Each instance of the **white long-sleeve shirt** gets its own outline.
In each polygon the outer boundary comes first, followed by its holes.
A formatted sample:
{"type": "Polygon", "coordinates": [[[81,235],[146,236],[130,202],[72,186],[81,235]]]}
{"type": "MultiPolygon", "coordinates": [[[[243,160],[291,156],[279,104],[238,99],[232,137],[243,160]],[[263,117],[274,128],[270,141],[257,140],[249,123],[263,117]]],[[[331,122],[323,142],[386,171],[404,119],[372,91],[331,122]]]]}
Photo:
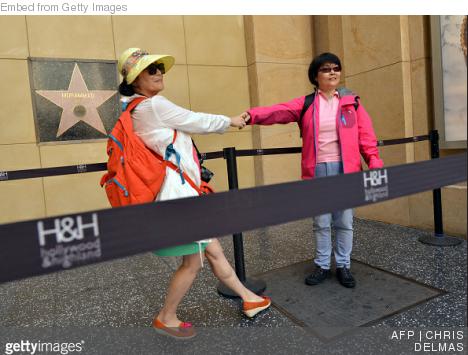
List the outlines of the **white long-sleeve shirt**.
{"type": "MultiPolygon", "coordinates": [[[[223,115],[193,112],[176,105],[161,95],[157,95],[141,102],[132,113],[134,132],[140,137],[147,147],[151,149],[164,158],[167,146],[172,143],[174,130],[177,130],[177,137],[173,147],[181,156],[180,167],[199,187],[201,182],[199,166],[194,156],[192,140],[189,134],[223,133],[230,127],[230,118],[223,115]]],[[[183,185],[179,173],[168,167],[166,171],[166,177],[156,200],[166,200],[187,197],[198,196],[197,191],[193,189],[187,181],[183,185]]],[[[169,160],[177,165],[176,157],[172,155],[169,160]]],[[[130,101],[138,95],[126,99],[130,101]]]]}

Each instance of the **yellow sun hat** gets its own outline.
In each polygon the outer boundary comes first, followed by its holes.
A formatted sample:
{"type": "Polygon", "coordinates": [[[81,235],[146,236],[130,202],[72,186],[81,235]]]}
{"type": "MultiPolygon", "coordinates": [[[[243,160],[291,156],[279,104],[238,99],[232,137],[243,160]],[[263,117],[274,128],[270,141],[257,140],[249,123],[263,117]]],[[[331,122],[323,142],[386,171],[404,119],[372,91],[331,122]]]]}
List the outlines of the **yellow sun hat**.
{"type": "Polygon", "coordinates": [[[137,48],[127,48],[121,55],[118,62],[118,68],[119,72],[126,80],[128,84],[131,84],[141,72],[145,70],[150,64],[155,63],[163,63],[164,65],[165,73],[167,73],[174,64],[175,60],[173,56],[168,55],[150,54],[144,50],[137,48]]]}

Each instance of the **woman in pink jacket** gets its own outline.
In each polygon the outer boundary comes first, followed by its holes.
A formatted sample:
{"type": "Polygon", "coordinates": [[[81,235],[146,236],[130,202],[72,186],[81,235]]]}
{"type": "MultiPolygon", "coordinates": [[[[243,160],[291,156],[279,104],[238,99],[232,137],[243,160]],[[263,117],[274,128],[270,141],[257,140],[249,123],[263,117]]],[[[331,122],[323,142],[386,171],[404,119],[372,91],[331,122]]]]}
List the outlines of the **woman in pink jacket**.
{"type": "MultiPolygon", "coordinates": [[[[338,88],[342,68],[340,59],[332,53],[323,53],[313,59],[309,67],[308,75],[310,81],[316,88],[313,94],[286,102],[267,107],[256,107],[244,113],[244,119],[251,124],[270,125],[278,123],[282,124],[298,122],[303,141],[301,166],[303,179],[331,176],[343,173],[353,173],[361,170],[361,155],[370,169],[383,167],[383,163],[379,156],[376,138],[369,115],[359,102],[359,97],[344,88],[338,88]]],[[[353,209],[348,209],[314,217],[314,233],[316,241],[315,269],[304,281],[309,285],[317,285],[330,276],[331,256],[332,251],[331,230],[332,223],[336,231],[336,245],[334,249],[337,278],[343,286],[351,288],[357,284],[350,271],[350,257],[352,249],[353,229],[353,209]]]]}

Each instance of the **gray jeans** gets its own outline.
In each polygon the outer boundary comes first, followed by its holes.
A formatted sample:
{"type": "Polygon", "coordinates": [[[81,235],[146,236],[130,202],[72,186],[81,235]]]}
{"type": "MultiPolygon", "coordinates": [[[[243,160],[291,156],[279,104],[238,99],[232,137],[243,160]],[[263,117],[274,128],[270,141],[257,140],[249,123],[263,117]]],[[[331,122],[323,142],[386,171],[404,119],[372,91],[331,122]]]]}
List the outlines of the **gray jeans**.
{"type": "MultiPolygon", "coordinates": [[[[353,209],[347,209],[345,210],[325,214],[314,217],[314,234],[316,241],[316,253],[315,264],[324,269],[330,269],[332,247],[331,230],[332,222],[336,232],[336,245],[334,251],[336,267],[350,267],[350,256],[352,251],[353,231],[353,209]]],[[[315,170],[315,178],[337,175],[343,173],[343,167],[341,162],[328,162],[317,164],[315,170]]]]}

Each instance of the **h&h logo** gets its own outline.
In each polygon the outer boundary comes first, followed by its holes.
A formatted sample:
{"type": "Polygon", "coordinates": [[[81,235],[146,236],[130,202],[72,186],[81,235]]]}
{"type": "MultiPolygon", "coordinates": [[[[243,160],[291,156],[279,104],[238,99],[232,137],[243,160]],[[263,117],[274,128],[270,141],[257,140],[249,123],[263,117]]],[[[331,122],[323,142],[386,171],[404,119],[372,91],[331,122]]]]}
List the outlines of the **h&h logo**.
{"type": "Polygon", "coordinates": [[[55,240],[57,244],[70,242],[74,240],[82,240],[84,237],[84,229],[92,229],[95,237],[99,237],[99,227],[97,219],[97,215],[93,212],[92,217],[92,222],[87,224],[83,223],[82,216],[76,216],[76,226],[74,229],[75,221],[72,217],[58,218],[54,220],[54,228],[46,230],[42,221],[39,221],[37,226],[38,230],[39,245],[43,248],[46,244],[46,235],[55,235],[55,240]]]}
{"type": "Polygon", "coordinates": [[[382,170],[374,170],[366,172],[364,172],[364,187],[366,188],[370,187],[374,187],[382,185],[383,183],[388,184],[388,178],[386,169],[382,170]]]}
{"type": "Polygon", "coordinates": [[[375,202],[378,200],[386,198],[389,196],[389,189],[388,185],[389,181],[387,170],[383,169],[384,170],[374,170],[368,171],[363,173],[363,179],[364,187],[365,201],[370,201],[375,202]]]}
{"type": "Polygon", "coordinates": [[[65,268],[71,267],[75,263],[84,263],[87,261],[101,258],[101,250],[98,217],[96,213],[91,214],[91,221],[84,222],[82,216],[58,218],[54,219],[53,228],[45,229],[44,222],[40,221],[37,223],[38,237],[43,268],[47,268],[59,265],[65,268]]]}

